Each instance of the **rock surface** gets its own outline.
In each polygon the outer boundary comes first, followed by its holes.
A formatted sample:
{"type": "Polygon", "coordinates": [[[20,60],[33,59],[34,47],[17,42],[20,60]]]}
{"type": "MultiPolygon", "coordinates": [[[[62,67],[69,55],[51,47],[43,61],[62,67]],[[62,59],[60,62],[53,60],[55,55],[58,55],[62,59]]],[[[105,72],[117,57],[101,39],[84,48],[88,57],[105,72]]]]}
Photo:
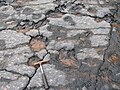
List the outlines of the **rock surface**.
{"type": "Polygon", "coordinates": [[[43,64],[43,68],[47,78],[48,83],[50,88],[47,90],[120,90],[120,48],[119,50],[120,44],[120,4],[119,0],[0,0],[0,90],[45,90],[42,79],[40,65],[34,65],[34,63],[39,62],[43,60],[50,61],[43,64]]]}

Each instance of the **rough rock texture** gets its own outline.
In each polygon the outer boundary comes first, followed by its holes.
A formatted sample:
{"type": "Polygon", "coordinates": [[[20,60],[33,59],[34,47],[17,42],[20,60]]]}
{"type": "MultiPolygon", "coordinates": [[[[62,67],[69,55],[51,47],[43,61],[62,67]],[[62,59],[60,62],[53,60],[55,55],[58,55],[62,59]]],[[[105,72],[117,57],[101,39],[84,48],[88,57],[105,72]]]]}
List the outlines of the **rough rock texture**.
{"type": "Polygon", "coordinates": [[[45,60],[49,60],[48,64],[44,63],[43,68],[45,72],[50,89],[47,90],[120,90],[120,28],[120,0],[0,0],[0,90],[45,90],[42,80],[40,65],[33,66],[33,62],[45,60]]]}

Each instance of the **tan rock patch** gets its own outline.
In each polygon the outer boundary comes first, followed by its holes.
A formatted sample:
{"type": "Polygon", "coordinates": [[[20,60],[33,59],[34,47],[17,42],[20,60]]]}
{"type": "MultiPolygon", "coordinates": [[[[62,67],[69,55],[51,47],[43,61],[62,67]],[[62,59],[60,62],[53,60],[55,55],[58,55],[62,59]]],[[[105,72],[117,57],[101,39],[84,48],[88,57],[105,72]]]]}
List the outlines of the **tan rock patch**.
{"type": "Polygon", "coordinates": [[[40,39],[36,38],[32,38],[29,44],[30,48],[34,51],[39,51],[44,48],[46,47],[45,42],[44,42],[40,39]]]}
{"type": "Polygon", "coordinates": [[[16,31],[20,33],[25,33],[31,30],[29,29],[17,29],[16,31]]]}
{"type": "Polygon", "coordinates": [[[75,61],[76,60],[70,59],[61,59],[60,62],[65,65],[69,66],[73,66],[78,67],[78,66],[75,61]]]}

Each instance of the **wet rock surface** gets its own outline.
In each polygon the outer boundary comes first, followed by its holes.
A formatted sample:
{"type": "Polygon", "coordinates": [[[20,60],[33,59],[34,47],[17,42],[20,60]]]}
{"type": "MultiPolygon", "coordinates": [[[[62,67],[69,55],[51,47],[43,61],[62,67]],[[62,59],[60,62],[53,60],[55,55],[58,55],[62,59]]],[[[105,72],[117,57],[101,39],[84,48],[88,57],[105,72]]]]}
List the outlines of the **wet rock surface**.
{"type": "Polygon", "coordinates": [[[48,90],[120,90],[120,0],[0,0],[0,90],[45,90],[43,84],[41,70],[40,65],[33,66],[32,64],[35,60],[40,61],[45,60],[49,60],[48,64],[43,64],[43,68],[45,72],[48,83],[50,87],[48,90]]]}

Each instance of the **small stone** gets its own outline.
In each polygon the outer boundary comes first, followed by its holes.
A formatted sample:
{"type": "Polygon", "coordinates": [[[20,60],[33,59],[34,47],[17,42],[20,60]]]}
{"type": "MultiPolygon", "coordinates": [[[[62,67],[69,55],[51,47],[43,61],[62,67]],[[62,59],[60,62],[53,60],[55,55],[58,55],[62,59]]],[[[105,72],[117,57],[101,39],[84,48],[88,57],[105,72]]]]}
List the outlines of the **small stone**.
{"type": "Polygon", "coordinates": [[[44,42],[37,38],[32,38],[29,44],[31,49],[34,51],[40,51],[40,50],[45,48],[46,47],[45,42],[44,42]]]}

